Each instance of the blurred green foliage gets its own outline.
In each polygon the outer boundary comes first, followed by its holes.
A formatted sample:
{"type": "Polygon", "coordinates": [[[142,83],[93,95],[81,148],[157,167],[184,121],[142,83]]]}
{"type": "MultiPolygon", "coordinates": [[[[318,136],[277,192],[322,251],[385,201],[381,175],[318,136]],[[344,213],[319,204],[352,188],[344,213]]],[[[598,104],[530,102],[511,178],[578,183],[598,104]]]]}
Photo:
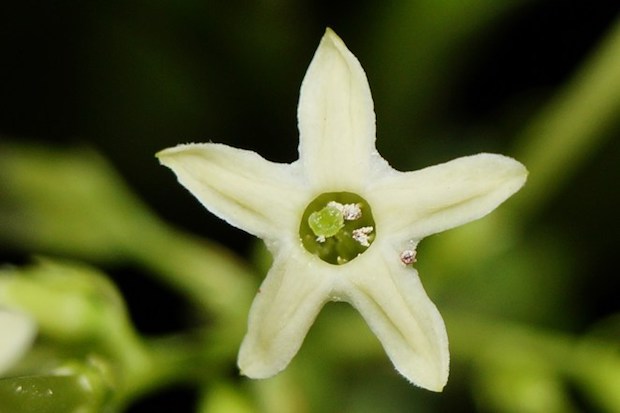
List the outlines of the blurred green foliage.
{"type": "Polygon", "coordinates": [[[0,258],[8,265],[0,270],[0,305],[32,313],[39,325],[39,338],[27,356],[0,383],[0,412],[196,411],[203,412],[406,412],[411,411],[556,412],[587,411],[620,412],[620,321],[617,292],[614,288],[618,203],[620,107],[620,30],[616,1],[580,5],[550,0],[449,2],[430,0],[344,3],[276,1],[219,3],[195,1],[64,2],[3,4],[5,21],[0,42],[0,258]],[[255,382],[237,377],[234,365],[253,292],[269,265],[269,257],[260,244],[207,214],[152,157],[157,150],[185,141],[216,141],[254,150],[271,159],[290,163],[295,157],[297,138],[295,111],[300,81],[327,24],[343,38],[367,71],[377,110],[379,151],[398,169],[414,169],[465,154],[488,151],[514,156],[531,170],[527,186],[486,219],[421,242],[418,265],[425,287],[446,319],[453,358],[450,382],[442,395],[416,389],[395,374],[379,344],[356,313],[343,304],[330,304],[324,309],[291,367],[273,379],[255,382]],[[144,322],[170,324],[170,331],[142,332],[144,322]],[[192,389],[192,393],[168,392],[179,387],[192,389]]]}

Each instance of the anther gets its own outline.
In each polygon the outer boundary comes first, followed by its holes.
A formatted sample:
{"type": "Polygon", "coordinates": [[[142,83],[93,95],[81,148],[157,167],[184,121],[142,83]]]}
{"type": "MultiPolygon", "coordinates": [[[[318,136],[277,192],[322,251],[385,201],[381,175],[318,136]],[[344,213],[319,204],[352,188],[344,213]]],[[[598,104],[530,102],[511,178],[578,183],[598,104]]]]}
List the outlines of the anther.
{"type": "Polygon", "coordinates": [[[352,233],[352,238],[356,241],[361,245],[365,247],[369,247],[370,245],[369,240],[369,236],[373,231],[373,227],[371,226],[365,226],[367,227],[363,227],[353,230],[352,233]]]}
{"type": "Polygon", "coordinates": [[[410,265],[416,262],[416,250],[407,249],[403,251],[402,251],[400,255],[400,258],[401,262],[405,265],[410,265]]]}
{"type": "Polygon", "coordinates": [[[354,203],[342,204],[338,202],[334,201],[330,201],[327,206],[338,210],[342,215],[345,220],[350,221],[360,219],[362,216],[361,205],[358,203],[354,203]]]}

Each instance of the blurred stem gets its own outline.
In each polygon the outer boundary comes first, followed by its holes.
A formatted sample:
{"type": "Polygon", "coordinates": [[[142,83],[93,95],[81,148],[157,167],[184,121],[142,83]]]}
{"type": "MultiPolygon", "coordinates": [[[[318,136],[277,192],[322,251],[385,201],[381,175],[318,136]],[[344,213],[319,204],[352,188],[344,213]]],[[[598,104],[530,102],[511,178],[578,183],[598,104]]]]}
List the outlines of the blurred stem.
{"type": "Polygon", "coordinates": [[[620,108],[620,22],[619,20],[601,43],[597,50],[562,92],[533,120],[520,138],[515,157],[524,163],[531,173],[525,189],[518,199],[516,207],[523,214],[531,213],[539,205],[554,195],[570,179],[572,175],[604,141],[610,135],[609,131],[618,124],[620,108]]]}
{"type": "Polygon", "coordinates": [[[574,381],[578,383],[582,388],[586,390],[591,397],[603,411],[612,412],[620,412],[620,383],[620,359],[617,342],[612,346],[602,342],[589,341],[580,345],[575,355],[575,362],[570,362],[565,364],[569,369],[574,367],[574,381]]]}
{"type": "Polygon", "coordinates": [[[451,353],[461,361],[475,361],[489,352],[499,351],[503,353],[508,353],[516,347],[521,351],[530,352],[544,358],[549,362],[560,367],[569,357],[573,351],[572,339],[563,335],[514,324],[504,321],[497,321],[478,315],[444,312],[444,316],[451,339],[451,353]]]}
{"type": "MultiPolygon", "coordinates": [[[[620,359],[617,352],[617,345],[591,339],[580,340],[567,334],[518,325],[503,321],[495,321],[478,315],[444,312],[444,318],[446,322],[451,341],[451,352],[454,358],[467,362],[479,363],[488,361],[490,357],[497,362],[509,365],[522,357],[530,359],[536,364],[541,364],[560,374],[576,383],[596,405],[606,411],[615,412],[620,410],[620,394],[617,390],[620,383],[620,359]]],[[[527,369],[527,364],[521,367],[527,369]]]]}
{"type": "Polygon", "coordinates": [[[234,336],[240,336],[245,327],[246,315],[255,290],[254,275],[240,260],[227,250],[215,244],[168,227],[156,220],[150,225],[144,225],[140,242],[129,246],[129,257],[152,272],[157,277],[186,295],[196,304],[208,310],[215,318],[215,322],[226,325],[226,329],[234,336]]]}
{"type": "Polygon", "coordinates": [[[166,338],[160,338],[143,342],[139,342],[137,338],[133,342],[131,348],[125,345],[117,354],[121,357],[122,371],[122,380],[115,395],[115,407],[125,406],[140,396],[173,383],[191,382],[199,379],[202,380],[212,374],[216,375],[221,371],[217,366],[217,361],[210,357],[208,352],[204,351],[204,343],[189,335],[182,335],[166,338]]]}
{"type": "MultiPolygon", "coordinates": [[[[493,318],[484,315],[444,309],[442,313],[449,334],[451,357],[455,363],[472,365],[476,367],[508,367],[529,373],[528,368],[547,372],[574,383],[602,412],[620,412],[620,394],[617,390],[620,385],[620,359],[617,342],[590,338],[581,338],[570,334],[493,318]]],[[[337,322],[321,323],[311,340],[313,344],[320,346],[326,364],[350,365],[353,370],[358,365],[366,363],[372,358],[387,361],[384,351],[368,331],[366,326],[354,311],[339,312],[337,322]]]]}
{"type": "Polygon", "coordinates": [[[518,142],[515,158],[522,162],[530,172],[524,188],[503,206],[484,219],[453,230],[438,237],[425,240],[426,245],[435,247],[427,250],[426,259],[417,265],[423,273],[442,275],[424,283],[430,291],[441,292],[441,286],[450,281],[450,275],[457,276],[462,273],[462,267],[471,268],[473,264],[482,262],[512,247],[520,237],[521,223],[526,220],[544,203],[549,201],[587,160],[590,155],[611,135],[610,130],[619,124],[620,100],[620,20],[601,43],[598,49],[571,81],[526,128],[518,142]],[[424,271],[424,263],[433,263],[433,271],[424,271]]]}
{"type": "Polygon", "coordinates": [[[232,360],[231,355],[238,346],[221,346],[217,329],[199,330],[163,338],[145,339],[136,332],[129,319],[110,312],[108,317],[104,319],[100,329],[101,334],[100,338],[104,353],[109,355],[112,365],[112,372],[110,378],[116,391],[114,395],[114,407],[119,410],[140,396],[173,383],[185,383],[203,381],[215,376],[221,375],[223,371],[228,371],[232,360]]]}

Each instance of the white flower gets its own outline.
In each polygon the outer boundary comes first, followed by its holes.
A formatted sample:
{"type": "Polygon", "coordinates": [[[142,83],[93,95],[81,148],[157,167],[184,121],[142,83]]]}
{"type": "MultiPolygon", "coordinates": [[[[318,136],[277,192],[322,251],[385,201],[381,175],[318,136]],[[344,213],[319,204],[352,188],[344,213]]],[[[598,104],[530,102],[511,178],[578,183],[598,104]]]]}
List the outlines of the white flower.
{"type": "Polygon", "coordinates": [[[22,313],[0,308],[0,375],[12,367],[25,353],[29,348],[35,336],[36,328],[34,321],[29,317],[22,313]]]}
{"type": "Polygon", "coordinates": [[[306,334],[322,306],[329,301],[347,301],[359,311],[378,338],[398,371],[415,384],[439,392],[447,381],[449,366],[448,339],[441,316],[424,291],[416,270],[401,259],[404,251],[413,256],[418,241],[427,236],[475,220],[489,213],[524,184],[528,171],[517,161],[500,155],[478,154],[412,172],[400,172],[391,168],[375,149],[375,118],[369,85],[359,62],[335,33],[327,28],[302,84],[298,112],[300,139],[298,160],[290,164],[273,163],[252,152],[214,143],[181,145],[158,153],[159,161],[173,170],[181,183],[209,210],[229,223],[263,239],[273,255],[274,262],[254,301],[249,315],[248,330],[240,349],[238,364],[243,374],[253,378],[267,378],[284,369],[297,352],[306,334]],[[346,220],[332,202],[359,205],[361,212],[360,219],[346,220]],[[354,231],[366,227],[360,232],[365,234],[369,247],[352,239],[354,231]]]}

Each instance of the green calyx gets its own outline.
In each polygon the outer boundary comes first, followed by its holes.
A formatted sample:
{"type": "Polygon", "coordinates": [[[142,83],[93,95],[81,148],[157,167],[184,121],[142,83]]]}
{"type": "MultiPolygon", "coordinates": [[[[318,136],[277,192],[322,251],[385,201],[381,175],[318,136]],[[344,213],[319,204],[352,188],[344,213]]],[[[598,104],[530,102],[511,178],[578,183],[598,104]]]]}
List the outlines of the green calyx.
{"type": "Polygon", "coordinates": [[[331,264],[338,265],[345,264],[366,251],[376,236],[376,229],[370,206],[364,199],[354,193],[346,192],[333,192],[322,194],[310,202],[303,215],[300,226],[300,238],[306,250],[331,264]]]}

